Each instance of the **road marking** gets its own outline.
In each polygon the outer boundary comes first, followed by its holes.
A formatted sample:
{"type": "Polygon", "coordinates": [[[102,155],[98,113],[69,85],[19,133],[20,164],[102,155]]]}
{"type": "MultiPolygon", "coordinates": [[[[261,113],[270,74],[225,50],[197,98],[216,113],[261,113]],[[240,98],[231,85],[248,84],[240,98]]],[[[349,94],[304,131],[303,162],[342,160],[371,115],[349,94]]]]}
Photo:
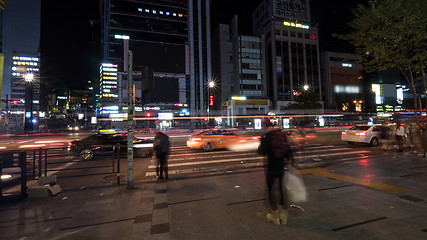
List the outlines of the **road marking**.
{"type": "Polygon", "coordinates": [[[303,174],[311,174],[321,176],[338,180],[352,183],[372,188],[382,191],[384,191],[393,194],[398,194],[411,191],[408,189],[399,187],[382,183],[373,181],[366,179],[357,178],[338,174],[333,173],[329,172],[329,169],[319,168],[311,168],[313,169],[309,169],[297,170],[298,173],[303,174]]]}

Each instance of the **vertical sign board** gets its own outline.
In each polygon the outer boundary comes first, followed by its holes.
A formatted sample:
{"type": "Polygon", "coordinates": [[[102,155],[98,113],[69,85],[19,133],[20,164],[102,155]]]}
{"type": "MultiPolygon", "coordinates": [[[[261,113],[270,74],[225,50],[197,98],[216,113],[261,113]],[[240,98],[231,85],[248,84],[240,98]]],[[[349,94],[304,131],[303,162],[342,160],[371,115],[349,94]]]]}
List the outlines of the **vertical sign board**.
{"type": "Polygon", "coordinates": [[[283,121],[283,128],[288,129],[289,127],[289,121],[290,123],[289,118],[284,118],[283,121]]]}
{"type": "Polygon", "coordinates": [[[261,123],[261,119],[254,119],[254,124],[255,122],[254,126],[255,124],[254,128],[257,129],[261,129],[262,127],[261,123]]]}

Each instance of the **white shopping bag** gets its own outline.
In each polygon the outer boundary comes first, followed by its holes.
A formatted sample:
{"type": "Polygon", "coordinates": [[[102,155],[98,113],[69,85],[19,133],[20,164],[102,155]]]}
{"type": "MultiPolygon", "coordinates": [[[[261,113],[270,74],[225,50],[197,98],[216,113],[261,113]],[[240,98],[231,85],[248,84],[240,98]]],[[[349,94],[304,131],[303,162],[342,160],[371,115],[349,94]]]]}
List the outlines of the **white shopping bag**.
{"type": "Polygon", "coordinates": [[[285,175],[284,181],[284,185],[286,188],[290,202],[303,202],[307,201],[307,192],[305,186],[301,177],[297,174],[295,174],[290,172],[286,172],[285,175]]]}

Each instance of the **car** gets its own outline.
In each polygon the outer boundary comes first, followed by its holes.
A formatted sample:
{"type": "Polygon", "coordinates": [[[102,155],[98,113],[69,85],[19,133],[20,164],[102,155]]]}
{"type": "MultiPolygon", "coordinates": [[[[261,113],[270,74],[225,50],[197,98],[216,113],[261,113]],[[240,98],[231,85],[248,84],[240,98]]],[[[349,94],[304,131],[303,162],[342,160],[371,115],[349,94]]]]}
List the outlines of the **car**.
{"type": "MultiPolygon", "coordinates": [[[[82,160],[89,160],[93,159],[97,155],[104,155],[113,153],[113,146],[120,145],[120,153],[124,154],[127,150],[127,133],[117,133],[114,131],[103,132],[89,136],[80,140],[76,140],[68,143],[68,151],[73,154],[80,156],[82,160]]],[[[143,158],[147,157],[153,153],[153,139],[134,138],[133,142],[134,154],[137,157],[143,158]]]]}
{"type": "Polygon", "coordinates": [[[67,128],[68,131],[76,132],[79,131],[80,127],[75,125],[68,125],[67,128]]]}
{"type": "Polygon", "coordinates": [[[257,147],[259,143],[259,136],[252,136],[235,132],[236,131],[225,129],[209,129],[193,135],[191,135],[187,141],[187,146],[191,149],[199,149],[205,151],[211,151],[215,149],[224,149],[229,148],[237,151],[242,148],[246,150],[252,149],[257,147]]]}
{"type": "Polygon", "coordinates": [[[313,143],[317,137],[317,133],[312,129],[304,130],[306,129],[299,129],[293,130],[295,129],[289,130],[291,129],[285,131],[291,144],[292,149],[295,150],[299,150],[313,143]]]}
{"type": "Polygon", "coordinates": [[[347,130],[341,132],[341,140],[345,141],[351,144],[354,143],[364,143],[368,144],[373,147],[378,146],[384,138],[384,132],[392,138],[393,138],[394,126],[389,126],[377,124],[371,125],[363,124],[365,125],[360,125],[354,126],[347,130]]]}

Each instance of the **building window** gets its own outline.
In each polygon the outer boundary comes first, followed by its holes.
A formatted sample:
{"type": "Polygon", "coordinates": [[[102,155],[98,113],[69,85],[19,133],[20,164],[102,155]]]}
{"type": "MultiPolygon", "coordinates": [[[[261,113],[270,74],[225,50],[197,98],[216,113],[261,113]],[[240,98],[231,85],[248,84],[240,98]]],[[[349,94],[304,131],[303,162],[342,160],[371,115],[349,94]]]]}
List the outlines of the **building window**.
{"type": "Polygon", "coordinates": [[[290,37],[295,37],[295,32],[294,31],[290,31],[290,37]]]}
{"type": "Polygon", "coordinates": [[[298,32],[297,35],[298,33],[298,38],[302,38],[302,33],[298,32]]]}

